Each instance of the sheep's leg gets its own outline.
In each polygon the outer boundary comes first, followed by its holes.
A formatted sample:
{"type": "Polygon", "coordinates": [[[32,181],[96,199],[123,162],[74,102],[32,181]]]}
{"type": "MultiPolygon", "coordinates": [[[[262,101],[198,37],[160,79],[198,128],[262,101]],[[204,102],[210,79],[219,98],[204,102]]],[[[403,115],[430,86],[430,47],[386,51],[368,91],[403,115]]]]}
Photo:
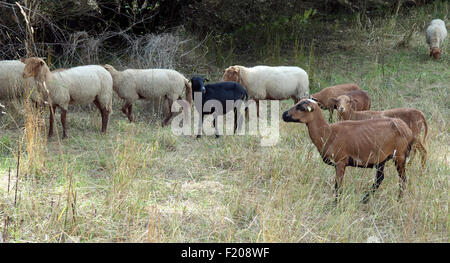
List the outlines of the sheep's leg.
{"type": "Polygon", "coordinates": [[[134,119],[132,115],[132,103],[128,102],[126,102],[122,108],[123,109],[121,109],[124,114],[127,115],[128,118],[131,123],[132,121],[133,123],[134,119]]]}
{"type": "Polygon", "coordinates": [[[167,101],[169,106],[169,110],[167,112],[167,116],[164,120],[162,124],[162,126],[166,126],[170,120],[173,114],[170,108],[171,108],[173,101],[172,99],[168,98],[167,97],[167,101]]]}
{"type": "Polygon", "coordinates": [[[108,121],[109,119],[109,114],[110,112],[104,107],[102,107],[102,106],[96,98],[94,101],[94,103],[99,110],[101,114],[102,120],[102,127],[101,131],[102,133],[106,133],[108,121]]]}
{"type": "Polygon", "coordinates": [[[362,201],[363,203],[367,203],[369,200],[371,195],[375,194],[374,193],[379,187],[384,178],[384,170],[385,162],[384,162],[382,163],[381,163],[376,166],[377,170],[376,175],[376,179],[372,187],[371,191],[368,192],[364,197],[362,201]]]}
{"type": "Polygon", "coordinates": [[[56,108],[56,107],[54,104],[53,106],[49,106],[50,113],[49,118],[49,131],[48,136],[49,138],[53,136],[54,124],[54,115],[56,108]]]}
{"type": "Polygon", "coordinates": [[[66,139],[67,138],[66,129],[66,118],[67,110],[61,109],[61,121],[63,129],[63,139],[66,139]]]}
{"type": "Polygon", "coordinates": [[[404,193],[406,186],[406,181],[405,168],[406,158],[402,157],[399,157],[394,160],[395,162],[399,178],[400,178],[400,189],[398,198],[401,199],[404,193]]]}
{"type": "Polygon", "coordinates": [[[105,110],[107,109],[103,109],[101,110],[102,122],[102,133],[106,133],[108,121],[109,121],[109,111],[105,110]]]}
{"type": "Polygon", "coordinates": [[[259,117],[259,100],[255,100],[256,104],[257,113],[257,117],[259,117]]]}
{"type": "Polygon", "coordinates": [[[134,122],[135,120],[134,116],[132,114],[132,106],[134,106],[130,103],[128,107],[128,113],[127,115],[130,122],[134,122]]]}
{"type": "Polygon", "coordinates": [[[419,138],[416,145],[416,146],[421,152],[421,162],[422,168],[424,168],[426,164],[427,156],[427,152],[424,146],[420,141],[419,138]]]}
{"type": "Polygon", "coordinates": [[[347,161],[345,160],[340,162],[335,166],[336,171],[335,188],[335,200],[334,202],[336,205],[339,200],[339,195],[342,189],[343,188],[341,188],[345,171],[347,161]]]}
{"type": "Polygon", "coordinates": [[[216,122],[218,115],[214,113],[213,115],[214,117],[213,121],[213,125],[215,129],[215,137],[218,138],[220,137],[218,128],[216,124],[216,122]]]}

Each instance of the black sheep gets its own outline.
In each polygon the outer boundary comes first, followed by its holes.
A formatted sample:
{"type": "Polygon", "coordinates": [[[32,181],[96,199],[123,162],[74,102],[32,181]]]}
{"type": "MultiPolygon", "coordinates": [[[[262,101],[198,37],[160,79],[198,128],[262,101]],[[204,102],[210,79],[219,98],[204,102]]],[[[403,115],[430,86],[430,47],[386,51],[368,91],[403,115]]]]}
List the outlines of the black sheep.
{"type": "MultiPolygon", "coordinates": [[[[234,132],[237,128],[237,122],[238,116],[236,107],[229,109],[226,106],[226,101],[233,101],[234,104],[238,101],[246,102],[248,98],[248,95],[244,88],[239,84],[235,82],[220,82],[212,84],[205,85],[204,83],[207,79],[199,76],[191,77],[191,81],[193,93],[193,98],[195,107],[200,116],[200,123],[202,123],[204,115],[209,114],[214,114],[216,109],[213,107],[210,112],[203,112],[203,109],[206,102],[210,100],[215,100],[221,103],[223,112],[221,113],[216,113],[217,114],[214,119],[213,124],[216,130],[216,138],[219,137],[218,130],[215,124],[216,116],[224,114],[234,109],[234,132]],[[197,101],[195,101],[195,92],[201,92],[201,104],[197,101]]],[[[200,132],[202,127],[203,126],[199,125],[199,132],[197,138],[201,137],[200,132]]]]}

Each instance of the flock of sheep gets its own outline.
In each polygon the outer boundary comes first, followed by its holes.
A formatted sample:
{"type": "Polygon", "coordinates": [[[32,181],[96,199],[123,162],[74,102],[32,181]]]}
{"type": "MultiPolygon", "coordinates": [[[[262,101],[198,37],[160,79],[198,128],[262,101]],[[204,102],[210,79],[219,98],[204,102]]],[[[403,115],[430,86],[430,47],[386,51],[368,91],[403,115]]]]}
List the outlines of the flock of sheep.
{"type": "MultiPolygon", "coordinates": [[[[365,195],[363,201],[367,202],[371,194],[378,188],[384,177],[384,165],[390,158],[394,160],[401,182],[400,197],[405,189],[405,163],[411,149],[419,149],[422,154],[422,166],[426,161],[426,150],[424,145],[428,132],[427,122],[422,112],[411,108],[400,108],[381,111],[370,111],[371,101],[367,93],[356,84],[344,84],[326,88],[306,98],[305,95],[309,93],[309,82],[307,73],[299,67],[279,67],[257,66],[253,67],[231,66],[225,70],[221,82],[204,86],[204,78],[193,77],[190,81],[177,71],[168,69],[128,69],[120,72],[110,65],[89,65],[51,71],[43,59],[34,56],[23,60],[0,61],[0,100],[7,100],[29,96],[34,101],[44,101],[50,105],[49,137],[53,135],[54,111],[60,107],[63,138],[67,138],[66,123],[66,115],[70,104],[87,104],[94,103],[100,111],[102,119],[102,132],[106,132],[109,115],[112,110],[113,90],[124,102],[122,112],[133,122],[132,106],[135,101],[141,99],[165,98],[169,107],[175,101],[181,98],[184,91],[186,100],[191,106],[195,91],[202,92],[204,99],[237,100],[250,98],[258,104],[258,100],[276,100],[293,99],[296,105],[283,113],[283,121],[304,123],[308,126],[309,135],[322,157],[324,162],[336,168],[336,202],[346,166],[369,168],[376,167],[376,179],[371,191],[365,195]],[[330,110],[330,123],[336,108],[339,121],[331,125],[325,121],[321,108],[330,110]],[[425,134],[421,142],[419,136],[424,126],[425,134]]],[[[426,40],[430,47],[430,56],[439,59],[440,47],[447,35],[444,21],[434,18],[426,31],[426,40]]],[[[162,125],[167,125],[172,117],[172,112],[168,109],[162,125]]]]}

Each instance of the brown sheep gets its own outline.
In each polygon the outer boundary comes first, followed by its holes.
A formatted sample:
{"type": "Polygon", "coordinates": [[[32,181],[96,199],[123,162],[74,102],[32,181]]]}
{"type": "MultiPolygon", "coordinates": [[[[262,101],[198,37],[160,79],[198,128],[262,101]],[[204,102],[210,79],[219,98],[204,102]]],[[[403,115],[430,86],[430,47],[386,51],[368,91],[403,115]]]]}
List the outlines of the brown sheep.
{"type": "Polygon", "coordinates": [[[353,91],[340,96],[336,98],[331,98],[330,101],[334,104],[334,108],[338,110],[337,112],[338,116],[338,120],[342,120],[342,112],[351,110],[356,111],[360,111],[369,110],[371,106],[371,102],[369,96],[365,91],[361,90],[356,90],[358,91],[353,91]]]}
{"type": "Polygon", "coordinates": [[[412,108],[398,108],[381,111],[355,111],[350,107],[348,102],[344,102],[343,104],[337,104],[338,108],[343,107],[344,110],[338,112],[340,119],[345,120],[363,120],[381,118],[398,118],[403,120],[410,128],[417,143],[413,149],[412,155],[414,155],[416,148],[421,151],[422,167],[424,167],[426,163],[427,156],[427,152],[424,146],[428,133],[428,125],[425,117],[423,113],[419,110],[412,108]],[[423,126],[425,131],[422,142],[419,137],[422,130],[423,126]]]}
{"type": "Polygon", "coordinates": [[[315,93],[311,95],[311,99],[316,100],[319,104],[319,106],[323,109],[329,110],[330,114],[329,121],[332,122],[333,115],[334,111],[334,103],[329,99],[334,98],[336,98],[341,95],[343,95],[349,92],[357,90],[360,90],[360,88],[357,84],[351,83],[347,84],[343,84],[329,87],[323,89],[319,92],[315,93]]]}
{"type": "Polygon", "coordinates": [[[321,155],[324,162],[335,167],[336,171],[335,190],[336,191],[335,202],[338,201],[339,190],[343,180],[345,169],[348,166],[366,168],[377,167],[376,179],[370,191],[364,197],[363,202],[366,203],[379,186],[384,178],[384,168],[385,164],[389,159],[393,159],[397,168],[398,174],[401,180],[399,199],[403,194],[406,184],[405,167],[406,159],[414,140],[412,133],[407,124],[400,119],[388,118],[370,120],[354,121],[344,121],[333,124],[328,124],[325,120],[320,108],[317,103],[310,99],[303,99],[293,107],[283,113],[283,120],[286,122],[298,122],[307,124],[309,136],[321,155]]]}

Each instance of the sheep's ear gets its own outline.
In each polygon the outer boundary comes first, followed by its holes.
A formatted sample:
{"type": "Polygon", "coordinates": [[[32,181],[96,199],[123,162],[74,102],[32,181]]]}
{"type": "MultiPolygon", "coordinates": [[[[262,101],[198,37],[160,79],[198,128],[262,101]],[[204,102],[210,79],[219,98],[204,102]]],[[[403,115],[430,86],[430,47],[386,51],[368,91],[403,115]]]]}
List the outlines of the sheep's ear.
{"type": "Polygon", "coordinates": [[[328,100],[331,101],[333,105],[337,104],[338,100],[335,98],[333,97],[328,100]]]}
{"type": "Polygon", "coordinates": [[[46,63],[42,60],[40,62],[41,67],[42,66],[46,63]]]}

